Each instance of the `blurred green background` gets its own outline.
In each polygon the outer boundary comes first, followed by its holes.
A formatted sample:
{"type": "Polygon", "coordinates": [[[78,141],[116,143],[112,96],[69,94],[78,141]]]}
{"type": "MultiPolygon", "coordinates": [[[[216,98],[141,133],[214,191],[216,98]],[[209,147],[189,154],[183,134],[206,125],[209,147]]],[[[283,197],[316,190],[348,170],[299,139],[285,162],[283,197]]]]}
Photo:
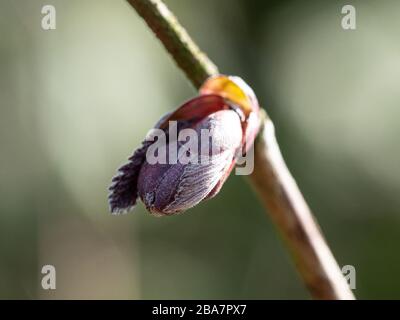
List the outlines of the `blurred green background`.
{"type": "MultiPolygon", "coordinates": [[[[111,216],[108,211],[107,188],[118,166],[124,162],[158,118],[195,94],[189,83],[133,9],[124,0],[0,0],[0,298],[19,298],[226,299],[252,299],[309,298],[277,234],[245,179],[232,175],[218,196],[179,216],[156,218],[149,215],[140,203],[134,213],[123,216],[111,216]],[[57,271],[57,290],[47,292],[41,288],[41,266],[53,264],[57,271]],[[41,7],[48,3],[57,9],[57,29],[50,31],[41,30],[41,7]]],[[[357,269],[356,297],[369,299],[400,298],[400,212],[399,127],[400,107],[400,1],[351,1],[357,11],[357,30],[345,31],[341,26],[343,1],[168,0],[167,4],[201,47],[217,64],[222,72],[241,76],[254,88],[261,103],[275,121],[278,139],[289,167],[315,214],[340,265],[353,265],[357,269]]]]}

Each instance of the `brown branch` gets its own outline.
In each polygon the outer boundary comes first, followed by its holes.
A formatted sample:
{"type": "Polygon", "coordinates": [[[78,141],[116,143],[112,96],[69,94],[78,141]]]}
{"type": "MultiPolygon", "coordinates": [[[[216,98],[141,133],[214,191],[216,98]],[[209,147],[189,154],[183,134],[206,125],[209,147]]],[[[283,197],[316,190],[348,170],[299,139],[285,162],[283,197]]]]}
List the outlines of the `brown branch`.
{"type": "MultiPolygon", "coordinates": [[[[286,243],[295,262],[298,271],[313,297],[317,299],[355,299],[344,278],[341,271],[323,237],[321,231],[288,169],[281,154],[276,138],[273,123],[264,112],[263,127],[255,144],[255,167],[251,177],[252,184],[286,243]]],[[[142,17],[164,45],[178,65],[197,89],[209,76],[219,73],[216,67],[200,50],[174,16],[161,0],[127,0],[142,17]]]]}
{"type": "Polygon", "coordinates": [[[275,135],[274,125],[268,116],[264,113],[264,125],[255,144],[254,163],[255,167],[251,177],[252,184],[271,217],[285,242],[289,248],[297,268],[312,296],[317,299],[355,299],[338,266],[318,226],[294,179],[290,173],[281,154],[275,135]]]}

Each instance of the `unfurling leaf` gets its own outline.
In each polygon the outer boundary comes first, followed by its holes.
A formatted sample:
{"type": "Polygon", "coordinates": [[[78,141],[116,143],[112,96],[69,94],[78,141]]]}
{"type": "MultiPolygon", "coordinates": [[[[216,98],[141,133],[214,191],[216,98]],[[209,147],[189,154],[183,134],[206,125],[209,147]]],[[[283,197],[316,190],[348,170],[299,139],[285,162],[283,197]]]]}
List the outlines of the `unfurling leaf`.
{"type": "Polygon", "coordinates": [[[200,95],[190,100],[171,113],[163,117],[154,128],[157,139],[153,136],[145,140],[140,148],[135,151],[127,164],[121,167],[110,188],[109,202],[111,211],[115,213],[127,211],[135,205],[139,195],[147,209],[153,214],[159,216],[170,215],[182,212],[194,206],[203,200],[211,198],[217,194],[236,163],[237,157],[247,151],[253,142],[259,128],[259,106],[254,92],[241,78],[221,75],[208,78],[200,89],[200,95]],[[152,158],[166,160],[166,162],[156,161],[152,158]]]}

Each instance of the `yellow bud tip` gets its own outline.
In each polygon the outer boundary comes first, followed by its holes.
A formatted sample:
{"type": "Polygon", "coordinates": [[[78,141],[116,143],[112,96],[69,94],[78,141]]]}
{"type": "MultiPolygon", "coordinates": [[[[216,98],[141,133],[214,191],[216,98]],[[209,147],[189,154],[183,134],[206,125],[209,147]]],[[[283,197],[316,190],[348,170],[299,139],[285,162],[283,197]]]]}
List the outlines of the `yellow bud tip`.
{"type": "Polygon", "coordinates": [[[206,80],[199,90],[201,94],[216,94],[230,101],[239,106],[242,110],[246,117],[252,112],[257,112],[259,109],[258,101],[253,91],[241,78],[236,76],[217,75],[211,77],[206,80]]]}

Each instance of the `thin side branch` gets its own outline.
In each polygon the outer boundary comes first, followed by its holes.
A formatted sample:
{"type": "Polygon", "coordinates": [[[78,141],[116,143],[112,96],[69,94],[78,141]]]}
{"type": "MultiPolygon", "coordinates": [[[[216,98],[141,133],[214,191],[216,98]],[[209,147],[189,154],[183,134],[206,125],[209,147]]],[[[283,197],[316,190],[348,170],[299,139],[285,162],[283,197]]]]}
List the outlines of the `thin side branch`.
{"type": "MultiPolygon", "coordinates": [[[[267,211],[286,243],[294,260],[296,267],[312,296],[316,299],[354,299],[352,292],[348,286],[335,259],[322,235],[321,231],[285,163],[276,140],[273,123],[264,113],[263,127],[255,144],[255,167],[251,178],[252,184],[258,194],[267,211]]],[[[153,31],[191,82],[197,89],[210,76],[218,73],[216,66],[200,50],[174,16],[161,0],[127,0],[135,9],[153,31]]]]}

